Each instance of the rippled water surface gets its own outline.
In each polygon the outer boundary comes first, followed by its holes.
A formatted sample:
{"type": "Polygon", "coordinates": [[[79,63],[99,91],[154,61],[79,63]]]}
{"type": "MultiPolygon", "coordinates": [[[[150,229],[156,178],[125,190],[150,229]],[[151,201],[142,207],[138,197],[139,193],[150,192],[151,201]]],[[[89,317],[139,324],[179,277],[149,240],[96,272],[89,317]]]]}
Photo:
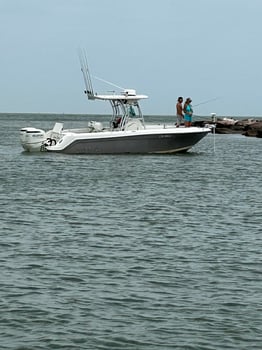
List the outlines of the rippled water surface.
{"type": "MultiPolygon", "coordinates": [[[[1,115],[2,135],[0,146],[0,214],[0,255],[1,269],[0,292],[0,331],[1,349],[33,350],[38,349],[126,349],[130,350],[187,349],[262,349],[262,247],[261,218],[262,214],[261,165],[262,140],[238,135],[209,135],[187,154],[179,155],[77,156],[45,153],[37,154],[23,153],[19,143],[19,128],[26,126],[52,128],[56,116],[1,115]]],[[[59,116],[69,124],[84,125],[85,119],[81,116],[59,116]]]]}

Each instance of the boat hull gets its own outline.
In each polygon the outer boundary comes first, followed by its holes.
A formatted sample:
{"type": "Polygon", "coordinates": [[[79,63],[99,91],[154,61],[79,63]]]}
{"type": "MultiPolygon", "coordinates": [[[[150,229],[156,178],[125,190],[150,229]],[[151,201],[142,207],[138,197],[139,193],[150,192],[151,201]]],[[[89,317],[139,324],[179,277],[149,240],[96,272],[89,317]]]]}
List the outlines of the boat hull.
{"type": "Polygon", "coordinates": [[[61,142],[61,145],[46,147],[46,150],[50,152],[55,152],[71,154],[135,154],[158,153],[169,153],[186,152],[204,137],[210,131],[207,129],[201,129],[194,132],[174,133],[170,132],[166,132],[158,134],[154,133],[140,134],[136,132],[128,135],[116,136],[109,135],[105,137],[98,136],[96,137],[77,137],[72,136],[71,139],[66,142],[61,142]]]}

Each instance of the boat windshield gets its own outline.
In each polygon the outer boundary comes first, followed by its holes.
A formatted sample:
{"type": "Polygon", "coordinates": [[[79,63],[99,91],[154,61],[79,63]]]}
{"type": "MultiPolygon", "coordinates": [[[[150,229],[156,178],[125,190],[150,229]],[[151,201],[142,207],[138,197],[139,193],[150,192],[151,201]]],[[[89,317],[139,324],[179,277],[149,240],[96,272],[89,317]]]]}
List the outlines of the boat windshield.
{"type": "Polygon", "coordinates": [[[138,102],[137,100],[127,100],[117,99],[115,100],[110,100],[111,105],[113,110],[112,120],[111,123],[114,129],[115,128],[119,127],[117,128],[123,129],[124,125],[128,122],[128,120],[133,118],[138,119],[142,122],[143,126],[144,124],[144,120],[143,115],[138,102]]]}

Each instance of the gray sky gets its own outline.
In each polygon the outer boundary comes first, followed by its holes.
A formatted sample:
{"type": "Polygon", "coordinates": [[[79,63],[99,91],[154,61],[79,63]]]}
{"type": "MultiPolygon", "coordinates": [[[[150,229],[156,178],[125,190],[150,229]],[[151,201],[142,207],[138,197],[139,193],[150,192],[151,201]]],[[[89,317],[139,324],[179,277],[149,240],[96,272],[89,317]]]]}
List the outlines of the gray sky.
{"type": "MultiPolygon", "coordinates": [[[[262,0],[130,0],[0,0],[0,94],[0,112],[95,113],[111,113],[110,107],[106,102],[88,101],[83,93],[84,87],[77,52],[79,47],[86,49],[92,74],[126,88],[134,88],[139,93],[148,95],[149,99],[140,103],[145,114],[174,115],[177,96],[191,97],[195,106],[195,113],[199,115],[208,115],[212,112],[226,116],[262,116],[262,44],[261,33],[262,0]],[[208,103],[199,104],[212,99],[217,99],[208,103]]],[[[111,91],[113,87],[93,78],[94,91],[101,92],[111,91]]]]}

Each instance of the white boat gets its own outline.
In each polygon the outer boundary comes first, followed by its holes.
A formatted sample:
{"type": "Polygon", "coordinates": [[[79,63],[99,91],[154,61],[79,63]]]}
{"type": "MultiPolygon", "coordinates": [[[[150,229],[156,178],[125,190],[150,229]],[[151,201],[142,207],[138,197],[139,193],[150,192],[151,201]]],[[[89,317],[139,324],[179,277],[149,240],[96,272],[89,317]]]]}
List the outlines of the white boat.
{"type": "Polygon", "coordinates": [[[101,100],[110,102],[113,112],[107,126],[98,121],[89,121],[86,128],[65,130],[62,123],[56,123],[53,129],[46,132],[40,129],[29,127],[20,129],[20,141],[23,149],[30,152],[41,151],[67,153],[72,154],[108,154],[167,153],[186,152],[210,132],[210,128],[192,127],[181,127],[177,128],[175,125],[159,124],[155,125],[151,124],[145,124],[144,118],[139,104],[140,100],[148,98],[146,95],[137,95],[135,90],[131,89],[125,89],[120,93],[100,94],[94,93],[91,78],[85,54],[81,54],[80,57],[81,68],[84,78],[86,88],[85,92],[89,100],[101,100]]]}

